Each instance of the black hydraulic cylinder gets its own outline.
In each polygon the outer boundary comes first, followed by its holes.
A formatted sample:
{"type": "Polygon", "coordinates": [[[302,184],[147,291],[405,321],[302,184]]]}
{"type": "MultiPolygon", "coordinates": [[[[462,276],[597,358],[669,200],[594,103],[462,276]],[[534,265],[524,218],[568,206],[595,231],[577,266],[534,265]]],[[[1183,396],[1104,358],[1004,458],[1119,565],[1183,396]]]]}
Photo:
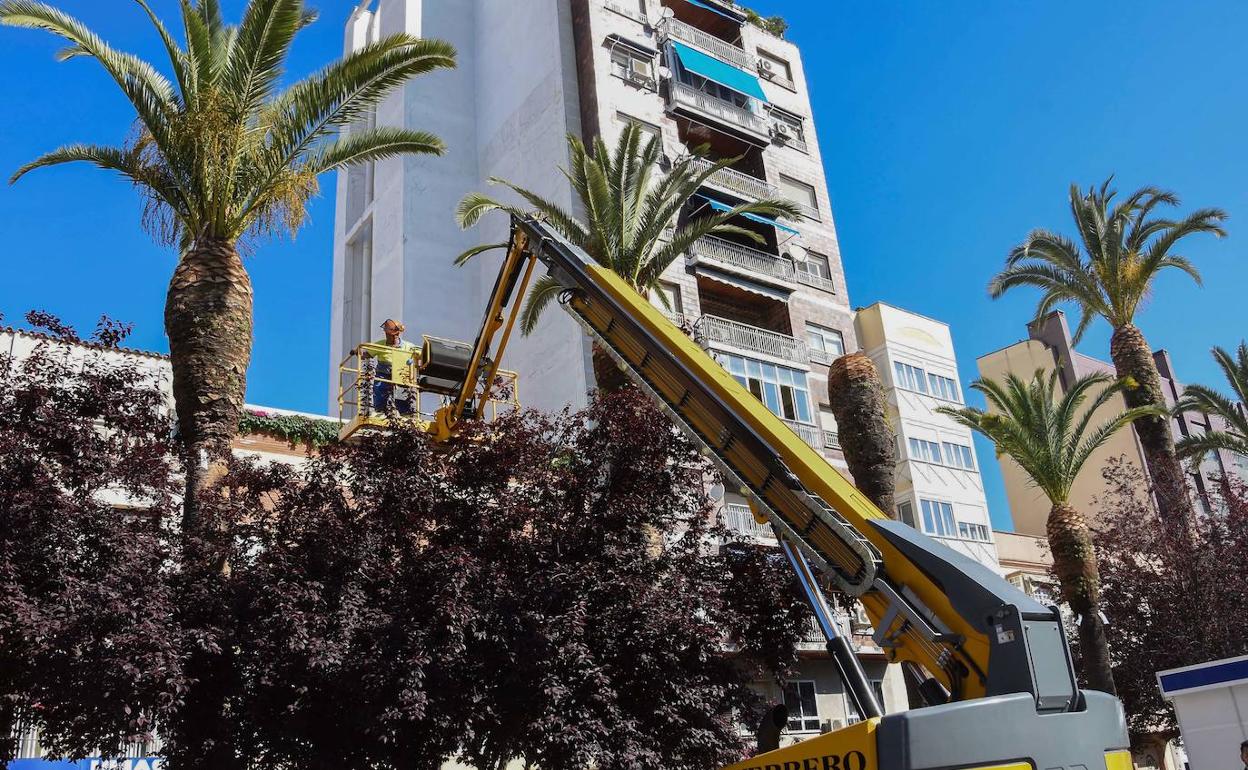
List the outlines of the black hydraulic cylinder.
{"type": "Polygon", "coordinates": [[[826,647],[837,667],[852,705],[862,719],[883,717],[883,710],[857,656],[854,652],[847,637],[838,635],[827,640],[826,647]]]}

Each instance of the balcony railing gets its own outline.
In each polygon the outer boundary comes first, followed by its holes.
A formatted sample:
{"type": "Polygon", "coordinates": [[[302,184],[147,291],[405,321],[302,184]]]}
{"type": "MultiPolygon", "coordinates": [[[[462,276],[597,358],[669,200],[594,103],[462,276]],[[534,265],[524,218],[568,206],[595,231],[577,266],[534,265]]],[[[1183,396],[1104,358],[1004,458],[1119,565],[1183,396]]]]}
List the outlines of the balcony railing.
{"type": "MultiPolygon", "coordinates": [[[[752,199],[771,198],[777,198],[781,197],[777,187],[764,180],[731,168],[721,168],[708,178],[708,183],[752,199]]],[[[702,158],[693,158],[689,164],[699,172],[707,171],[714,165],[713,161],[702,158]]]]}
{"type": "Polygon", "coordinates": [[[821,430],[815,426],[781,418],[783,422],[791,428],[794,432],[811,446],[816,449],[824,449],[824,442],[821,430]]]}
{"type": "Polygon", "coordinates": [[[810,362],[825,365],[830,365],[833,359],[832,355],[828,351],[810,348],[810,362]]]}
{"type": "Polygon", "coordinates": [[[745,50],[684,22],[672,18],[663,23],[663,27],[669,37],[694,45],[726,62],[752,73],[757,69],[757,60],[745,50]]]}
{"type": "Polygon", "coordinates": [[[734,532],[748,536],[763,539],[774,539],[774,533],[769,524],[758,524],[754,519],[752,513],[747,505],[729,503],[723,506],[721,517],[725,526],[734,532]]]}
{"type": "Polygon", "coordinates": [[[732,103],[707,94],[681,82],[674,80],[669,80],[669,104],[689,107],[704,115],[741,128],[763,137],[769,137],[767,121],[758,115],[732,103]]]}
{"type": "Polygon", "coordinates": [[[838,433],[831,431],[823,430],[823,449],[840,449],[841,447],[838,433]]]}
{"type": "Polygon", "coordinates": [[[783,282],[792,282],[794,278],[792,263],[777,256],[753,249],[714,236],[707,236],[697,240],[690,249],[690,256],[694,262],[710,262],[723,266],[747,271],[783,282]]]}
{"type": "Polygon", "coordinates": [[[726,345],[782,359],[793,363],[808,364],[807,345],[803,342],[787,335],[715,316],[702,315],[695,324],[695,337],[707,346],[726,345]]]}
{"type": "Polygon", "coordinates": [[[803,270],[795,270],[795,278],[798,282],[808,286],[832,293],[835,293],[835,286],[831,279],[803,270]]]}

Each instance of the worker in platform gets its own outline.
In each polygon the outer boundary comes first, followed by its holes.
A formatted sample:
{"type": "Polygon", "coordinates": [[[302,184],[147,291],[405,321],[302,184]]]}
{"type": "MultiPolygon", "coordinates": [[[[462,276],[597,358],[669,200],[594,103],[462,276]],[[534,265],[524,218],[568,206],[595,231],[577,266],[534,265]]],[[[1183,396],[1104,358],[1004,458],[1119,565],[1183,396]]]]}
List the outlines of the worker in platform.
{"type": "Polygon", "coordinates": [[[381,325],[384,335],[383,339],[374,342],[368,352],[369,357],[377,359],[375,374],[378,381],[373,384],[373,407],[378,410],[386,410],[388,400],[393,396],[396,410],[402,415],[410,415],[415,411],[415,407],[406,388],[400,388],[396,393],[396,384],[409,384],[410,365],[419,359],[420,351],[418,346],[402,338],[406,325],[394,319],[388,319],[381,325]]]}

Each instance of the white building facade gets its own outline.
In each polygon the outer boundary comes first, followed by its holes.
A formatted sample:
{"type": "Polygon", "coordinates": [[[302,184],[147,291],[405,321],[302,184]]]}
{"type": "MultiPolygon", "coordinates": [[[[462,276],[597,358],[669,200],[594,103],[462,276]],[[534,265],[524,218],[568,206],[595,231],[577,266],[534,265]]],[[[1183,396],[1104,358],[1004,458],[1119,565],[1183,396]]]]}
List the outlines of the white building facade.
{"type": "Polygon", "coordinates": [[[896,510],[890,513],[948,546],[995,569],[1000,570],[985,492],[971,432],[935,410],[940,406],[960,407],[964,402],[951,333],[946,324],[880,302],[856,312],[855,325],[863,352],[872,359],[886,388],[889,414],[897,439],[896,510]]]}
{"type": "MultiPolygon", "coordinates": [[[[346,51],[398,31],[446,40],[458,50],[458,68],[417,78],[377,109],[375,122],[431,130],[448,144],[446,156],[388,160],[339,174],[335,228],[330,403],[334,411],[341,386],[336,367],[356,344],[379,337],[378,326],[389,316],[405,322],[411,334],[473,339],[500,257],[485,255],[458,269],[451,260],[470,246],[508,240],[504,216],[487,217],[474,231],[462,232],[453,221],[456,204],[468,192],[481,191],[506,199],[508,191],[485,184],[492,175],[530,189],[579,214],[570,186],[558,167],[567,165],[566,135],[614,144],[624,126],[635,124],[661,141],[668,161],[697,152],[712,160],[736,158],[732,168],[718,173],[680,215],[682,222],[749,199],[789,198],[804,212],[798,221],[737,220],[760,238],[706,238],[665,272],[662,288],[677,319],[745,386],[838,468],[845,468],[827,401],[826,365],[855,344],[853,324],[800,52],[794,45],[746,22],[743,8],[722,0],[377,0],[357,7],[346,27],[346,51]]],[[[584,404],[593,382],[590,340],[566,314],[551,310],[532,336],[512,339],[504,366],[518,372],[523,405],[549,411],[584,404]]],[[[791,737],[807,737],[852,719],[840,684],[818,643],[804,644],[804,678],[790,684],[791,737]]],[[[907,707],[906,691],[898,671],[857,627],[865,665],[890,711],[907,707]]],[[[723,495],[723,519],[767,548],[776,541],[752,521],[743,499],[723,495]]]]}

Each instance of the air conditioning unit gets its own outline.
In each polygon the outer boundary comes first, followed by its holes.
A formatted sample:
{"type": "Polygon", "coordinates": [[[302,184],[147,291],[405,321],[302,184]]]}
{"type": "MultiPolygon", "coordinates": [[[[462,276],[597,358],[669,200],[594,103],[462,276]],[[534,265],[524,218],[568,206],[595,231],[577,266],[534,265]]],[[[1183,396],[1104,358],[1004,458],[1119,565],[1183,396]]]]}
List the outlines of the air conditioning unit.
{"type": "Polygon", "coordinates": [[[782,121],[778,121],[774,123],[774,134],[778,137],[787,139],[792,137],[792,129],[790,125],[782,121]]]}
{"type": "Polygon", "coordinates": [[[766,78],[770,79],[775,77],[775,71],[773,63],[765,59],[759,59],[759,70],[761,75],[766,78]]]}

